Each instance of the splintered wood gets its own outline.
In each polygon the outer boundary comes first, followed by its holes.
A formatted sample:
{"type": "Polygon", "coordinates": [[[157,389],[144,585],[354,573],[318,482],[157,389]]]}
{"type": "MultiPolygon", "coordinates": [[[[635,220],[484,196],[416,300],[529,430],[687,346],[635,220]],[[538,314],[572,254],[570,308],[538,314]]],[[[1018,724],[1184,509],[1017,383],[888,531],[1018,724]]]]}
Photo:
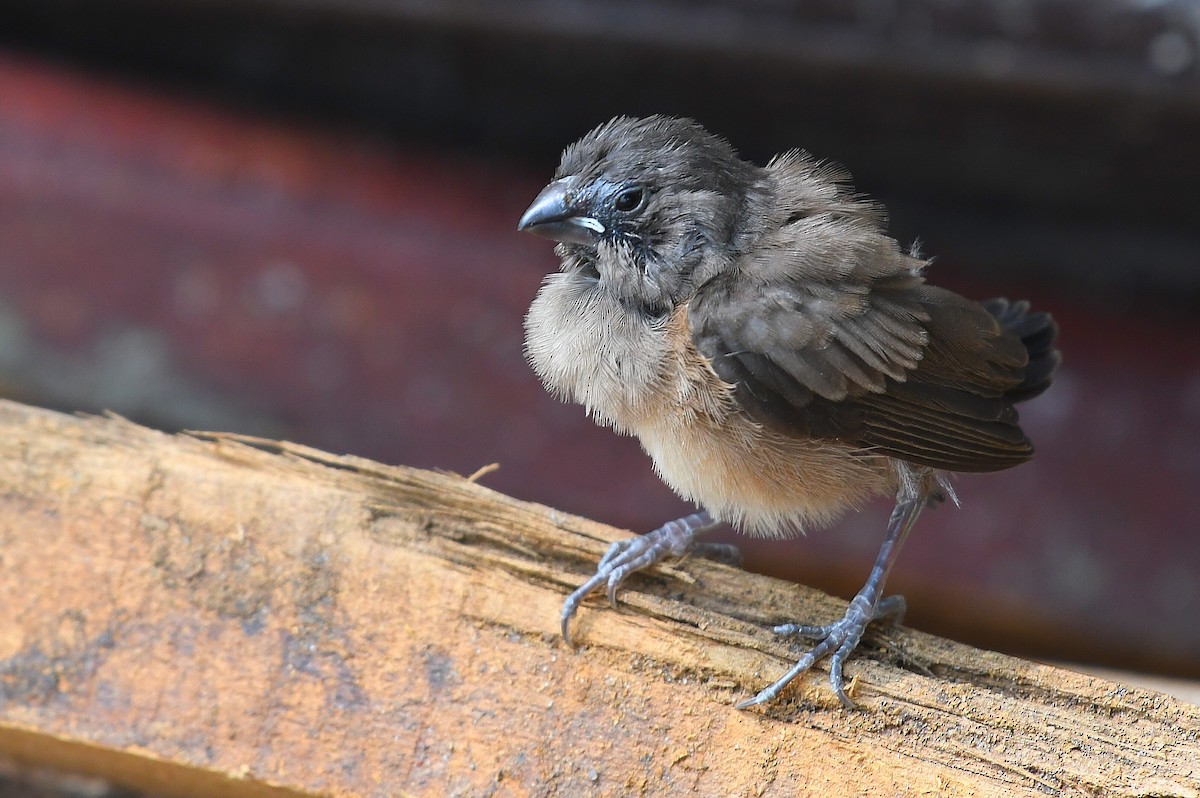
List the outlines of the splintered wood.
{"type": "Polygon", "coordinates": [[[27,763],[104,776],[118,783],[179,796],[708,795],[1200,795],[1200,708],[1147,691],[988,653],[903,629],[879,631],[848,665],[861,711],[842,711],[819,672],[800,679],[774,705],[742,713],[730,706],[784,672],[796,651],[768,630],[777,619],[833,620],[843,604],[806,589],[699,560],[632,579],[617,611],[588,602],[574,627],[580,650],[569,650],[558,639],[559,607],[620,531],[495,493],[464,478],[340,457],[290,444],[218,435],[168,436],[116,419],[78,418],[3,402],[0,409],[0,751],[27,763]]]}

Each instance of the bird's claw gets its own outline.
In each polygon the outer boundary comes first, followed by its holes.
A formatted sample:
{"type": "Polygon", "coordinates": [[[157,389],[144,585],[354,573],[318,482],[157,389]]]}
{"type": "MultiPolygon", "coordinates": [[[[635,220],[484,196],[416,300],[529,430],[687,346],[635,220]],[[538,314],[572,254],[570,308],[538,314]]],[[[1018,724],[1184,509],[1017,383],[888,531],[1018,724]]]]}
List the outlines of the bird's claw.
{"type": "Polygon", "coordinates": [[[773,631],[777,634],[820,641],[804,654],[785,675],[752,698],[738,704],[737,709],[743,709],[773,700],[795,678],[809,669],[817,662],[827,657],[830,661],[830,685],[840,703],[849,710],[857,706],[846,693],[843,674],[844,663],[859,643],[868,625],[877,620],[898,621],[904,613],[905,605],[903,597],[898,595],[885,598],[872,608],[860,595],[850,605],[842,619],[832,624],[820,626],[789,624],[776,626],[773,631]]]}
{"type": "Polygon", "coordinates": [[[671,552],[652,538],[652,534],[613,543],[599,563],[595,574],[569,596],[563,604],[561,622],[562,637],[571,645],[569,630],[570,622],[584,599],[602,585],[607,584],[606,593],[611,606],[616,607],[618,591],[625,580],[634,572],[650,566],[669,556],[671,552]]]}
{"type": "Polygon", "coordinates": [[[564,640],[570,645],[570,622],[584,599],[602,585],[607,584],[606,593],[611,606],[616,607],[618,592],[623,582],[635,572],[652,566],[665,559],[682,557],[694,548],[696,536],[715,525],[712,519],[704,512],[668,523],[645,535],[615,542],[609,548],[598,564],[596,573],[568,597],[563,605],[561,617],[561,630],[564,640]]]}

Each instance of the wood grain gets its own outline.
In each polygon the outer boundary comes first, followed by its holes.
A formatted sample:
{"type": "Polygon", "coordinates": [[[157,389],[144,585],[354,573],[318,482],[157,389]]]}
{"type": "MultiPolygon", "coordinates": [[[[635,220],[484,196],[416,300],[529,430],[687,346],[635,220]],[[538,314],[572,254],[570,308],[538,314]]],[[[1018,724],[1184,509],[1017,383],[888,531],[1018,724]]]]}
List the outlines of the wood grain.
{"type": "Polygon", "coordinates": [[[165,435],[113,418],[81,418],[0,402],[0,750],[29,762],[93,773],[168,795],[542,795],[1200,795],[1200,708],[1156,693],[985,652],[904,629],[881,630],[848,665],[862,711],[841,711],[818,672],[762,711],[740,712],[730,707],[787,669],[795,652],[766,629],[781,619],[824,621],[840,615],[842,604],[812,590],[694,560],[633,579],[618,611],[589,603],[578,620],[579,651],[566,648],[557,636],[559,606],[611,541],[627,533],[498,494],[461,477],[336,456],[291,444],[221,435],[165,435]]]}

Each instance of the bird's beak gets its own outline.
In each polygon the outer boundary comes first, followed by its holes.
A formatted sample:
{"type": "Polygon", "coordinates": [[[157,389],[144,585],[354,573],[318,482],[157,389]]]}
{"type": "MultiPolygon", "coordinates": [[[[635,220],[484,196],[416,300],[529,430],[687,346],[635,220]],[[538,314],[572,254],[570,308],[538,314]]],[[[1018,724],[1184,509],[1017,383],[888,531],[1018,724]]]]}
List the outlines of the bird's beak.
{"type": "Polygon", "coordinates": [[[542,190],[522,216],[518,224],[518,230],[530,232],[552,240],[594,246],[605,231],[605,226],[593,217],[576,214],[567,201],[567,191],[569,179],[561,179],[551,183],[542,190]]]}

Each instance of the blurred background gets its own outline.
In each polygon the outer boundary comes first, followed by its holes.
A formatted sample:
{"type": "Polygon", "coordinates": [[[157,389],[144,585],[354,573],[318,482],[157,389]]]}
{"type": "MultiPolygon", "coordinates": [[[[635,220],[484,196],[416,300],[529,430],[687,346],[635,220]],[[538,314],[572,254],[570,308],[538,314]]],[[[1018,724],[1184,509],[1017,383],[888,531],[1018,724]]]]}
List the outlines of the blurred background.
{"type": "MultiPolygon", "coordinates": [[[[505,0],[292,0],[164,2],[44,0],[0,4],[0,394],[20,401],[72,411],[111,411],[162,429],[218,429],[273,436],[392,463],[469,472],[498,461],[485,485],[642,532],[690,510],[656,479],[635,441],[619,438],[546,395],[523,360],[521,319],[543,276],[558,265],[549,243],[514,231],[518,216],[551,175],[563,146],[616,113],[693,115],[758,162],[794,146],[848,166],[860,188],[888,204],[892,234],[936,257],[930,279],[973,297],[1024,297],[1059,318],[1064,365],[1052,390],[1020,411],[1039,456],[1013,472],[960,478],[962,505],[926,515],[908,544],[888,587],[908,595],[910,625],[982,646],[1037,657],[1200,679],[1200,4],[1192,0],[707,0],[505,0]]],[[[884,501],[796,542],[741,541],[748,566],[850,597],[869,571],[890,507],[884,501]]]]}

